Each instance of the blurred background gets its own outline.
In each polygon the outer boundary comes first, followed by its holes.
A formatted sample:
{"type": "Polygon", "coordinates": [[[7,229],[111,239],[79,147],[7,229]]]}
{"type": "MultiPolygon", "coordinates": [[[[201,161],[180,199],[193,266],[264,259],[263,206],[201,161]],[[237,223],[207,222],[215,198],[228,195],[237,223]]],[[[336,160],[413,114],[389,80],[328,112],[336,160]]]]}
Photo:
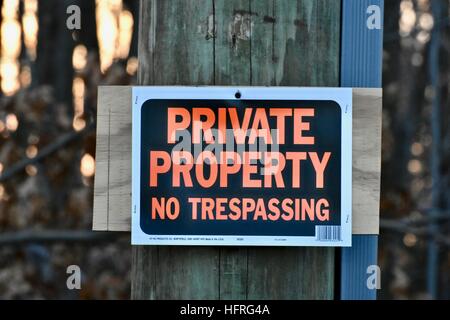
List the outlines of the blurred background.
{"type": "MultiPolygon", "coordinates": [[[[0,6],[0,299],[44,298],[85,299],[130,298],[131,249],[129,233],[91,233],[93,189],[95,162],[96,95],[98,85],[127,85],[136,83],[137,59],[138,0],[2,0],[0,6]],[[66,267],[72,264],[79,265],[82,271],[82,290],[66,290],[66,267]],[[69,31],[66,26],[66,9],[74,3],[81,8],[82,26],[81,30],[69,31]]],[[[381,224],[379,250],[382,284],[377,296],[382,299],[450,299],[450,85],[450,0],[387,0],[385,4],[383,83],[383,122],[381,224]]]]}

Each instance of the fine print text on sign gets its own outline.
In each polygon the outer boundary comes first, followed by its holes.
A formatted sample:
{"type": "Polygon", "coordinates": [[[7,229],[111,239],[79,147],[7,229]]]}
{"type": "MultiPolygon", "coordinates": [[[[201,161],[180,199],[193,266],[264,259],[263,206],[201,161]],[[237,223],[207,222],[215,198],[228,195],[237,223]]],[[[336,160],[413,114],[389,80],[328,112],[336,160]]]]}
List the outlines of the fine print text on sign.
{"type": "Polygon", "coordinates": [[[132,244],[175,245],[245,245],[290,246],[351,246],[351,152],[352,90],[342,88],[181,87],[133,87],[132,244]]]}

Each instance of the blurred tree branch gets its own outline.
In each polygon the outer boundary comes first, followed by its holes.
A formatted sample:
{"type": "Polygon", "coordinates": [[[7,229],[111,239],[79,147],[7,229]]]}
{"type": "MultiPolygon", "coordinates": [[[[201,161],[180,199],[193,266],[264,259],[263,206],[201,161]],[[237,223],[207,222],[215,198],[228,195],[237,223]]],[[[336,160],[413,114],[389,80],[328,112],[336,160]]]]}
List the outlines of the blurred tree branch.
{"type": "Polygon", "coordinates": [[[96,126],[96,122],[93,122],[80,131],[73,131],[66,134],[62,136],[57,140],[53,143],[46,146],[33,158],[29,158],[23,159],[4,171],[0,176],[0,182],[3,182],[18,173],[22,171],[29,165],[40,161],[58,150],[73,141],[84,136],[94,130],[96,126]]]}
{"type": "MultiPolygon", "coordinates": [[[[415,226],[419,221],[410,220],[402,219],[380,219],[380,229],[386,229],[402,233],[411,233],[418,236],[425,236],[430,237],[435,240],[435,241],[450,247],[450,237],[443,234],[434,232],[430,229],[428,225],[433,221],[427,217],[425,217],[420,219],[421,226],[415,226]]],[[[433,220],[443,219],[450,220],[450,216],[443,216],[443,215],[438,218],[433,220]]]]}
{"type": "Polygon", "coordinates": [[[76,242],[77,244],[84,243],[97,243],[101,241],[110,241],[122,237],[127,233],[119,232],[96,232],[88,230],[37,230],[25,229],[27,230],[6,232],[0,235],[0,246],[11,245],[15,245],[31,243],[58,242],[76,242]]]}

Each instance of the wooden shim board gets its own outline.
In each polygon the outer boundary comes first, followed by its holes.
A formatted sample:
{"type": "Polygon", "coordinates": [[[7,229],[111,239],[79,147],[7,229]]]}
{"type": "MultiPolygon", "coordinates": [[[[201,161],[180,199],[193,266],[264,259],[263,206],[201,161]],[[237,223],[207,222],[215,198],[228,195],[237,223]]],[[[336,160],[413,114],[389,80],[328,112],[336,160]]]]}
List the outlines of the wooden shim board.
{"type": "Polygon", "coordinates": [[[131,103],[132,91],[130,86],[108,86],[98,88],[97,127],[96,160],[96,172],[94,184],[93,230],[124,231],[129,231],[131,224],[131,103]]]}
{"type": "Polygon", "coordinates": [[[352,158],[352,213],[353,217],[352,234],[379,234],[379,211],[380,189],[381,167],[381,134],[382,126],[381,122],[382,116],[382,89],[378,88],[359,88],[353,90],[353,113],[352,158]]]}
{"type": "MultiPolygon", "coordinates": [[[[94,191],[93,230],[104,231],[131,231],[131,92],[132,86],[100,86],[98,92],[96,168],[94,191]]],[[[382,90],[377,88],[353,88],[353,151],[352,194],[353,234],[379,234],[379,208],[381,157],[381,126],[382,90]]]]}

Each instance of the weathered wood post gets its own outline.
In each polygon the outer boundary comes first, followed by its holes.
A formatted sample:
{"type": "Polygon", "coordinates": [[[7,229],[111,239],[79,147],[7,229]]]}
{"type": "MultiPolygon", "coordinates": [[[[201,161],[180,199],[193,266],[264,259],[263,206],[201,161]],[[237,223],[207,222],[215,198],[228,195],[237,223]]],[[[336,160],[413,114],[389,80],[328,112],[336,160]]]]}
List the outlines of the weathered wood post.
{"type": "MultiPolygon", "coordinates": [[[[228,85],[339,86],[341,0],[257,0],[142,0],[140,9],[139,60],[139,85],[228,85]]],[[[132,299],[332,299],[334,295],[335,263],[335,250],[331,248],[256,248],[135,246],[133,250],[132,273],[132,299]]]]}

